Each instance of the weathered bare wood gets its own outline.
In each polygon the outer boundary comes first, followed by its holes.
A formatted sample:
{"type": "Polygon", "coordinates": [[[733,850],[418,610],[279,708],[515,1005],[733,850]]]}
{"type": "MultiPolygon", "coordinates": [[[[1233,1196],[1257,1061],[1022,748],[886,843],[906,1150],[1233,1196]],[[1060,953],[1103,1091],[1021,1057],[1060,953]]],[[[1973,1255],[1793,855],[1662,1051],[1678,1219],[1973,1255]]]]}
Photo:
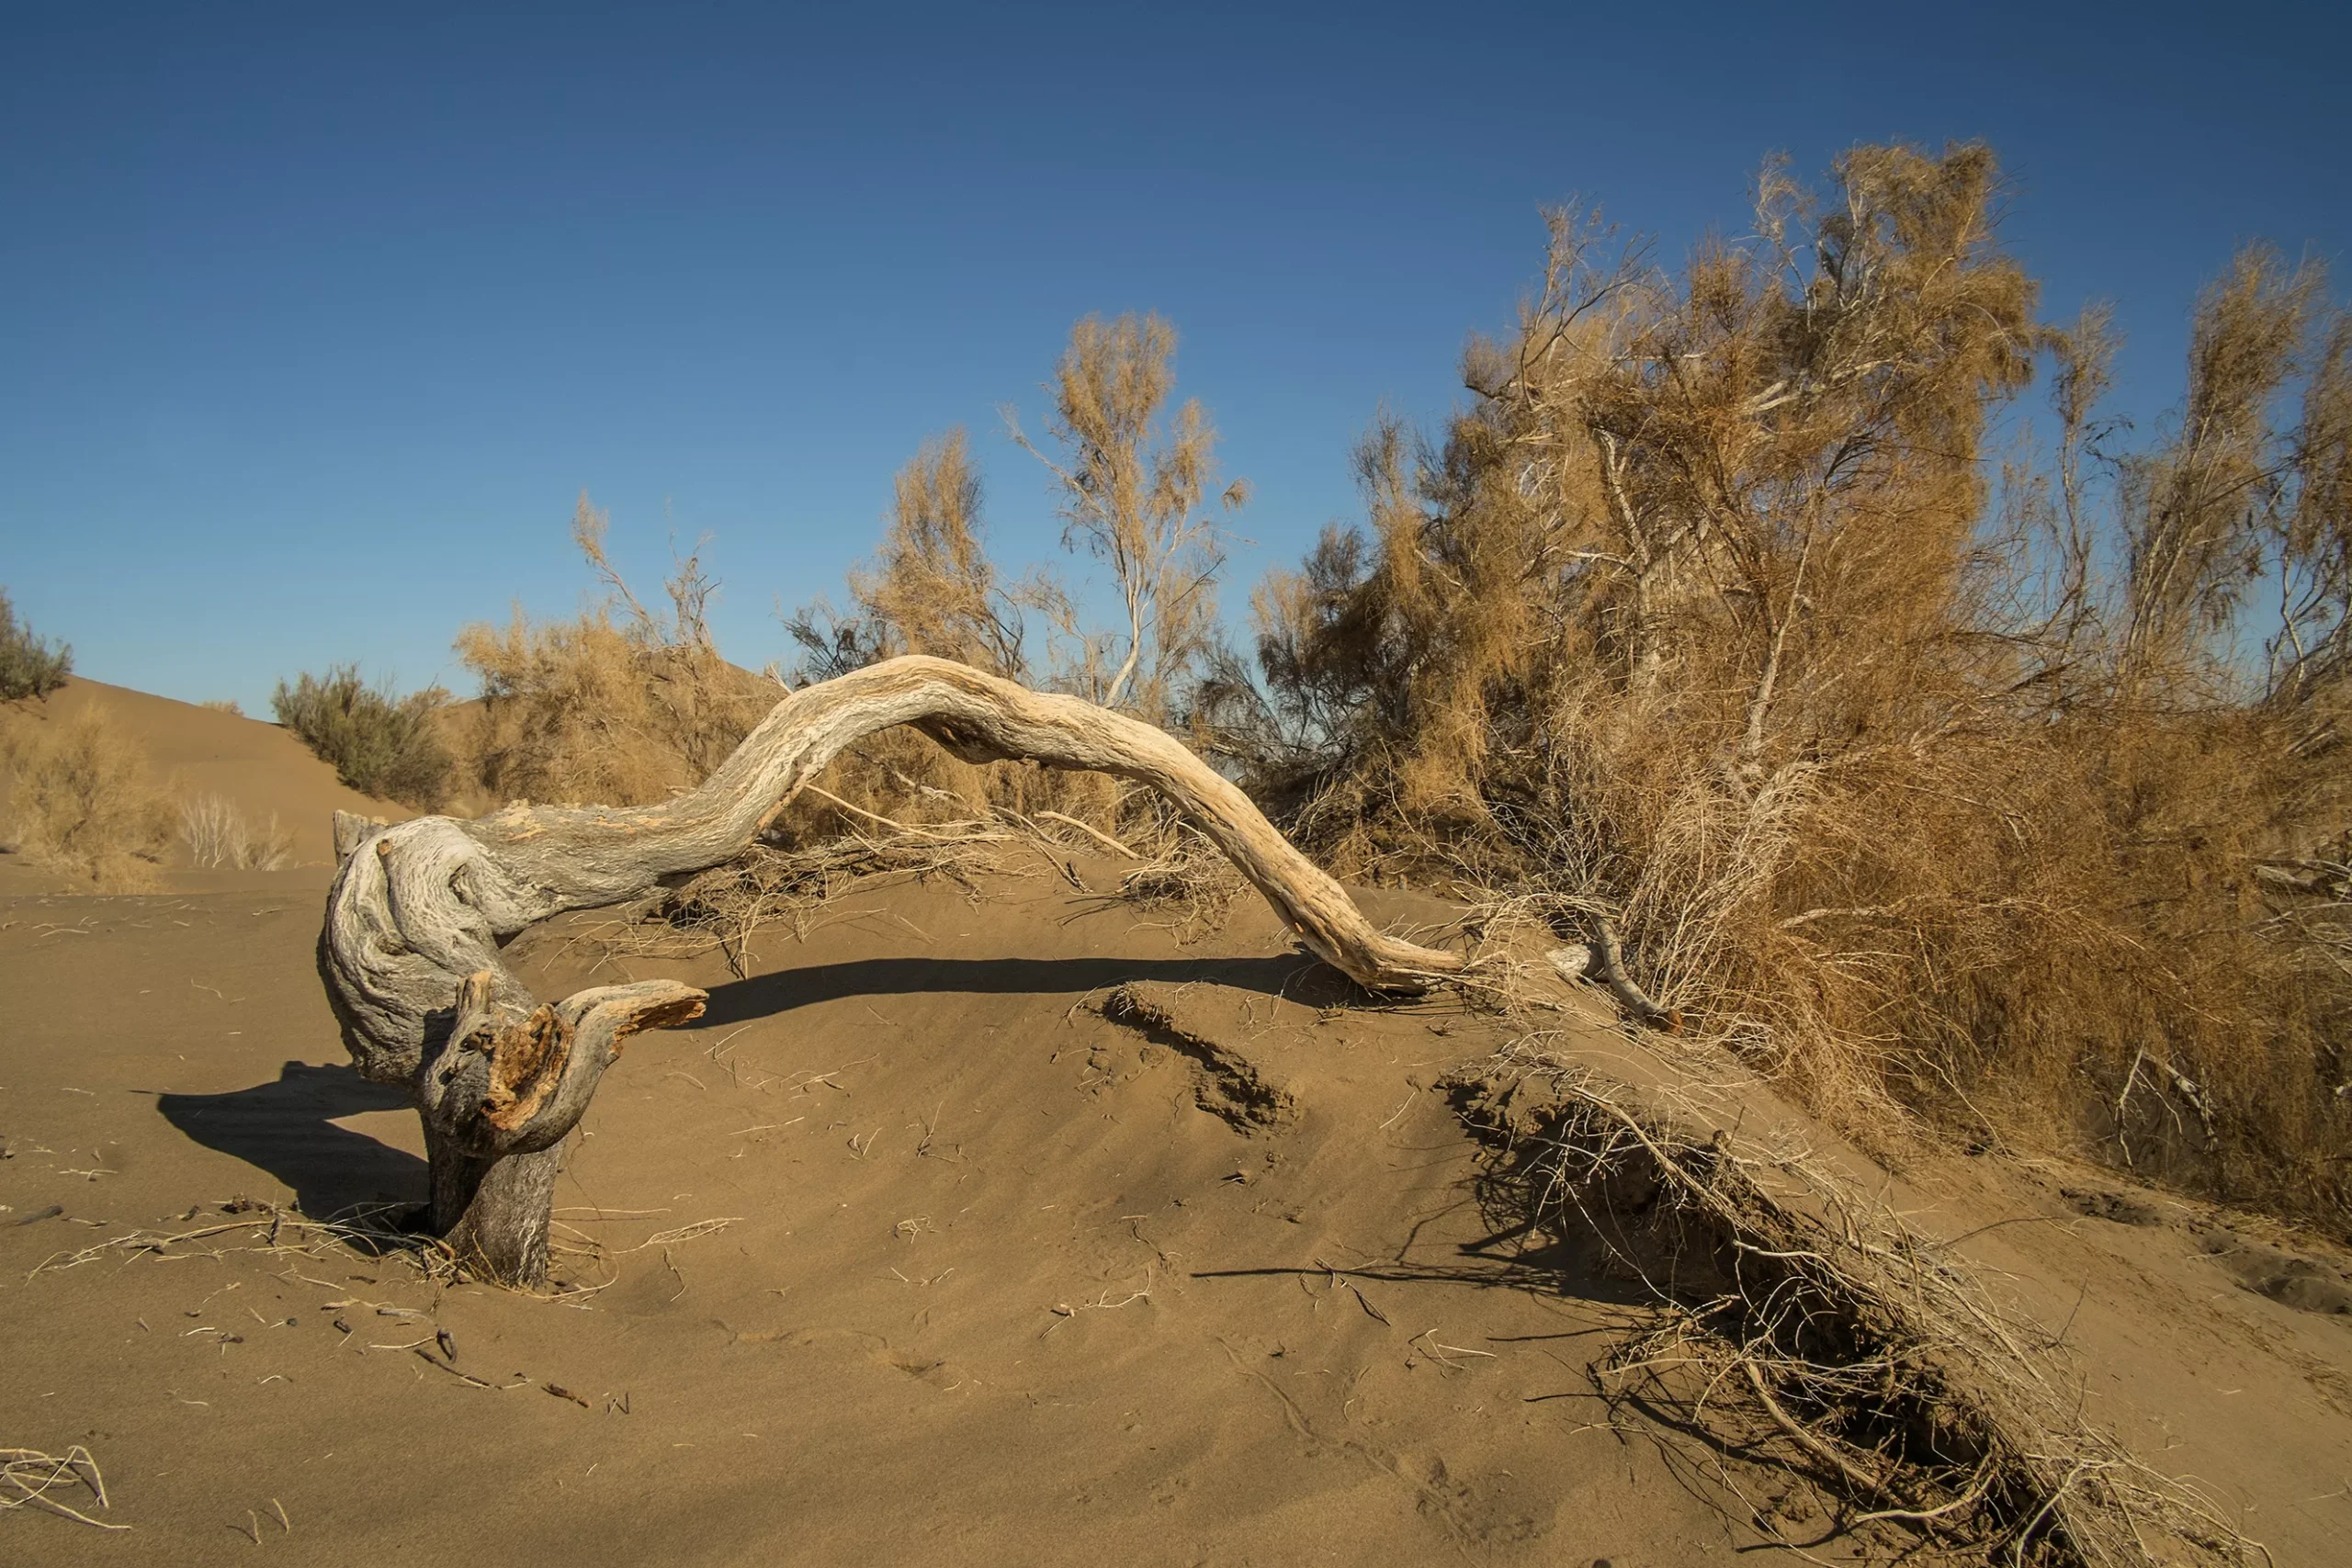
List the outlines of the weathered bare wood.
{"type": "Polygon", "coordinates": [[[370,818],[339,809],[333,814],[333,833],[334,855],[338,863],[345,860],[362,843],[376,831],[389,825],[385,819],[370,818]]]}
{"type": "Polygon", "coordinates": [[[366,1077],[409,1087],[425,1124],[435,1187],[429,1223],[488,1273],[522,1283],[544,1277],[548,1205],[562,1145],[628,1033],[683,1022],[700,1013],[704,993],[670,981],[594,988],[540,1005],[501,960],[503,941],[558,913],[624,901],[736,855],[846,746],[883,728],[911,724],[967,761],[1025,760],[1126,778],[1158,790],[1232,860],[1311,950],[1371,989],[1416,990],[1464,966],[1461,956],[1401,942],[1374,930],[1340,886],[1288,843],[1240,790],[1163,731],[1072,697],[1037,693],[945,660],[907,656],[788,695],[698,790],[658,806],[627,808],[514,805],[474,821],[432,817],[388,826],[338,816],[335,842],[344,858],[329,902],[319,962],[349,1051],[366,1077]]]}
{"type": "Polygon", "coordinates": [[[1644,1022],[1669,1032],[1679,1032],[1682,1025],[1680,1013],[1657,1005],[1625,972],[1621,962],[1622,947],[1615,926],[1607,917],[1596,915],[1592,920],[1592,975],[1601,982],[1624,1011],[1644,1022]]]}

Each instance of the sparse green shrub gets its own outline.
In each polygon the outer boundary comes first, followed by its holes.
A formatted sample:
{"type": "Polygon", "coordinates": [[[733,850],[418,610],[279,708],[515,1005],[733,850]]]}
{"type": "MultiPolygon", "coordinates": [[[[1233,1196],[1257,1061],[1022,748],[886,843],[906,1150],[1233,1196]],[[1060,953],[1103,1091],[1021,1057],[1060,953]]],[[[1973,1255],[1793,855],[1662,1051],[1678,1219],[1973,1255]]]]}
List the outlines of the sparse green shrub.
{"type": "Polygon", "coordinates": [[[9,777],[9,829],[17,850],[37,863],[68,873],[100,892],[130,892],[153,886],[155,864],[172,832],[169,805],[152,781],[144,750],[115,728],[106,710],[93,705],[72,716],[13,728],[0,738],[0,761],[9,777]]]}
{"type": "Polygon", "coordinates": [[[71,646],[51,644],[37,637],[28,625],[18,623],[6,592],[0,590],[0,699],[44,698],[63,684],[72,669],[71,646]]]}
{"type": "Polygon", "coordinates": [[[363,793],[428,810],[438,807],[449,792],[454,762],[435,734],[433,715],[449,697],[439,686],[396,697],[387,684],[369,685],[362,681],[355,664],[332,666],[323,678],[303,671],[291,687],[281,680],[272,697],[277,720],[305,742],[317,756],[334,765],[344,783],[363,793]]]}

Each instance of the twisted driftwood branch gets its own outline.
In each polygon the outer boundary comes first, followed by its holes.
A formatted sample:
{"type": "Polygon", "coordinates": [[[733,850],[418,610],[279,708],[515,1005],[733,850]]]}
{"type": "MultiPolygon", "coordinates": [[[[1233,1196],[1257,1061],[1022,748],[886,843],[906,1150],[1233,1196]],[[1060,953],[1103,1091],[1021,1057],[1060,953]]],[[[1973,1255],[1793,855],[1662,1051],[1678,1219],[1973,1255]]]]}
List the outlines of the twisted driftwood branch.
{"type": "Polygon", "coordinates": [[[1158,790],[1235,863],[1312,951],[1370,989],[1414,990],[1464,967],[1462,957],[1388,938],[1372,928],[1341,887],[1288,843],[1240,790],[1162,730],[1071,697],[1041,694],[944,660],[907,656],[809,687],[785,698],[699,789],[665,804],[630,808],[514,805],[474,821],[430,817],[389,827],[339,815],[335,840],[345,858],[330,897],[319,963],[348,1049],[365,1077],[408,1087],[424,1121],[433,1175],[430,1224],[487,1273],[524,1284],[544,1278],[548,1207],[562,1145],[628,1033],[687,1021],[701,1013],[705,993],[669,980],[590,989],[551,1004],[537,1003],[500,958],[504,940],[560,912],[620,902],[735,856],[846,746],[882,728],[911,724],[967,761],[1024,760],[1129,779],[1158,790]]]}

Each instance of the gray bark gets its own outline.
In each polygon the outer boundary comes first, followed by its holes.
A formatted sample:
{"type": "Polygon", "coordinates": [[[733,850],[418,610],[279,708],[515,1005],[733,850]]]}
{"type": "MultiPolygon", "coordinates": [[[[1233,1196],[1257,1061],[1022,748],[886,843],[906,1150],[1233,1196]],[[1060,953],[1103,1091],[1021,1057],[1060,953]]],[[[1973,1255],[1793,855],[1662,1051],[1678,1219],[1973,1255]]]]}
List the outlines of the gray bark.
{"type": "Polygon", "coordinates": [[[628,1033],[685,1022],[701,1013],[705,993],[668,980],[594,988],[539,1004],[502,961],[502,944],[529,926],[569,910],[616,903],[739,854],[844,747],[882,728],[911,724],[967,761],[1024,760],[1124,777],[1157,789],[1236,863],[1310,949],[1371,989],[1416,990],[1464,966],[1460,956],[1396,941],[1374,930],[1343,890],[1277,832],[1240,790],[1162,730],[1072,697],[1041,694],[946,660],[910,655],[804,689],[784,699],[698,790],[662,805],[629,808],[514,805],[474,821],[429,817],[389,827],[338,814],[336,846],[347,852],[331,893],[320,949],[321,972],[356,1066],[368,1077],[408,1088],[424,1122],[434,1175],[429,1224],[476,1269],[510,1283],[535,1284],[546,1276],[548,1215],[561,1148],[628,1033]]]}

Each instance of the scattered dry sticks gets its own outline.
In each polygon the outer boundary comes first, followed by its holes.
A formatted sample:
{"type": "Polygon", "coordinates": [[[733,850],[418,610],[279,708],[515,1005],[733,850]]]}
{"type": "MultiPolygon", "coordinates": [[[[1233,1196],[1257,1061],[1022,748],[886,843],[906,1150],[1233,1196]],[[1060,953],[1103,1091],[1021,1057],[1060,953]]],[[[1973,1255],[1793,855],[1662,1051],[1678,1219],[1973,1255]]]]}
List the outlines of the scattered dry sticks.
{"type": "Polygon", "coordinates": [[[623,1253],[631,1253],[655,1247],[664,1247],[715,1233],[739,1222],[739,1215],[707,1219],[689,1225],[659,1232],[634,1247],[621,1249],[623,1253]]]}
{"type": "Polygon", "coordinates": [[[1186,936],[1218,920],[1249,886],[1213,845],[1187,829],[1172,835],[1172,849],[1148,857],[1072,818],[1046,810],[1025,816],[998,807],[995,815],[1012,828],[976,819],[913,827],[852,807],[860,823],[835,837],[784,848],[762,843],[681,885],[625,908],[583,935],[616,955],[676,958],[717,950],[739,978],[750,973],[752,942],[771,927],[804,941],[844,892],[879,879],[948,877],[971,886],[978,875],[1034,877],[1038,859],[1082,891],[1101,891],[1078,879],[1068,856],[1070,847],[1043,831],[1039,822],[1061,823],[1137,864],[1122,873],[1108,895],[1142,909],[1173,914],[1172,928],[1186,936]]]}
{"type": "Polygon", "coordinates": [[[757,844],[725,863],[622,909],[588,934],[608,951],[635,956],[684,957],[717,949],[738,977],[749,973],[751,942],[761,931],[775,923],[796,940],[806,938],[824,908],[851,886],[885,875],[967,878],[983,866],[1009,874],[1026,874],[994,852],[1013,841],[1013,835],[974,824],[950,824],[948,828],[889,836],[856,831],[787,851],[757,844]]]}
{"type": "Polygon", "coordinates": [[[31,1449],[0,1448],[0,1510],[32,1506],[91,1527],[107,1530],[128,1530],[132,1527],[95,1518],[51,1495],[81,1489],[103,1510],[111,1509],[103,1477],[88,1450],[77,1443],[60,1457],[31,1449]]]}
{"type": "MultiPolygon", "coordinates": [[[[34,1269],[29,1278],[111,1258],[127,1263],[143,1258],[159,1263],[231,1256],[222,1239],[242,1234],[250,1240],[237,1251],[272,1256],[288,1263],[282,1276],[330,1290],[343,1288],[302,1273],[298,1262],[339,1251],[351,1262],[354,1250],[379,1267],[397,1259],[417,1268],[417,1282],[447,1281],[458,1274],[456,1259],[442,1244],[391,1229],[384,1222],[390,1206],[361,1211],[348,1221],[313,1222],[270,1205],[238,1200],[220,1206],[234,1217],[184,1231],[132,1229],[75,1251],[53,1253],[34,1269]]],[[[437,1325],[411,1339],[373,1343],[349,1320],[366,1314],[425,1327],[435,1313],[352,1295],[319,1302],[349,1349],[407,1352],[455,1381],[491,1393],[534,1387],[590,1409],[589,1401],[562,1386],[521,1373],[496,1383],[458,1368],[457,1337],[437,1325]]],[[[0,1483],[0,1507],[36,1506],[106,1529],[130,1529],[86,1517],[48,1495],[79,1482],[106,1507],[105,1485],[86,1450],[78,1447],[58,1459],[28,1450],[0,1450],[8,1472],[0,1483]]],[[[719,1217],[658,1233],[625,1253],[660,1246],[667,1261],[668,1247],[721,1231],[736,1221],[719,1217]]],[[[609,1279],[539,1298],[553,1304],[571,1304],[609,1286],[609,1279]]],[[[224,1348],[243,1337],[205,1325],[185,1332],[216,1335],[224,1348]]],[[[667,1211],[608,1211],[600,1217],[619,1221],[667,1211]]],[[[225,1527],[251,1537],[258,1526],[255,1513],[246,1524],[225,1527]]],[[[597,1262],[610,1261],[606,1248],[593,1246],[582,1250],[597,1262]]],[[[271,1499],[278,1525],[292,1533],[282,1504],[271,1499]]],[[[607,1406],[628,1414],[628,1396],[607,1396],[607,1406]]]]}
{"type": "Polygon", "coordinates": [[[1039,810],[1034,814],[1036,818],[1058,823],[1075,829],[1114,853],[1128,859],[1142,860],[1147,858],[1119,840],[1090,826],[1078,818],[1052,810],[1039,810]]]}
{"type": "Polygon", "coordinates": [[[290,1258],[317,1258],[333,1249],[354,1247],[368,1255],[406,1257],[427,1277],[446,1277],[455,1272],[454,1258],[438,1241],[404,1233],[390,1222],[398,1205],[376,1205],[333,1221],[313,1221],[268,1204],[246,1204],[234,1217],[186,1231],[132,1229],[74,1250],[52,1252],[28,1273],[27,1280],[112,1258],[127,1260],[142,1255],[164,1260],[226,1255],[221,1247],[201,1245],[242,1231],[254,1239],[248,1248],[290,1258]]]}

